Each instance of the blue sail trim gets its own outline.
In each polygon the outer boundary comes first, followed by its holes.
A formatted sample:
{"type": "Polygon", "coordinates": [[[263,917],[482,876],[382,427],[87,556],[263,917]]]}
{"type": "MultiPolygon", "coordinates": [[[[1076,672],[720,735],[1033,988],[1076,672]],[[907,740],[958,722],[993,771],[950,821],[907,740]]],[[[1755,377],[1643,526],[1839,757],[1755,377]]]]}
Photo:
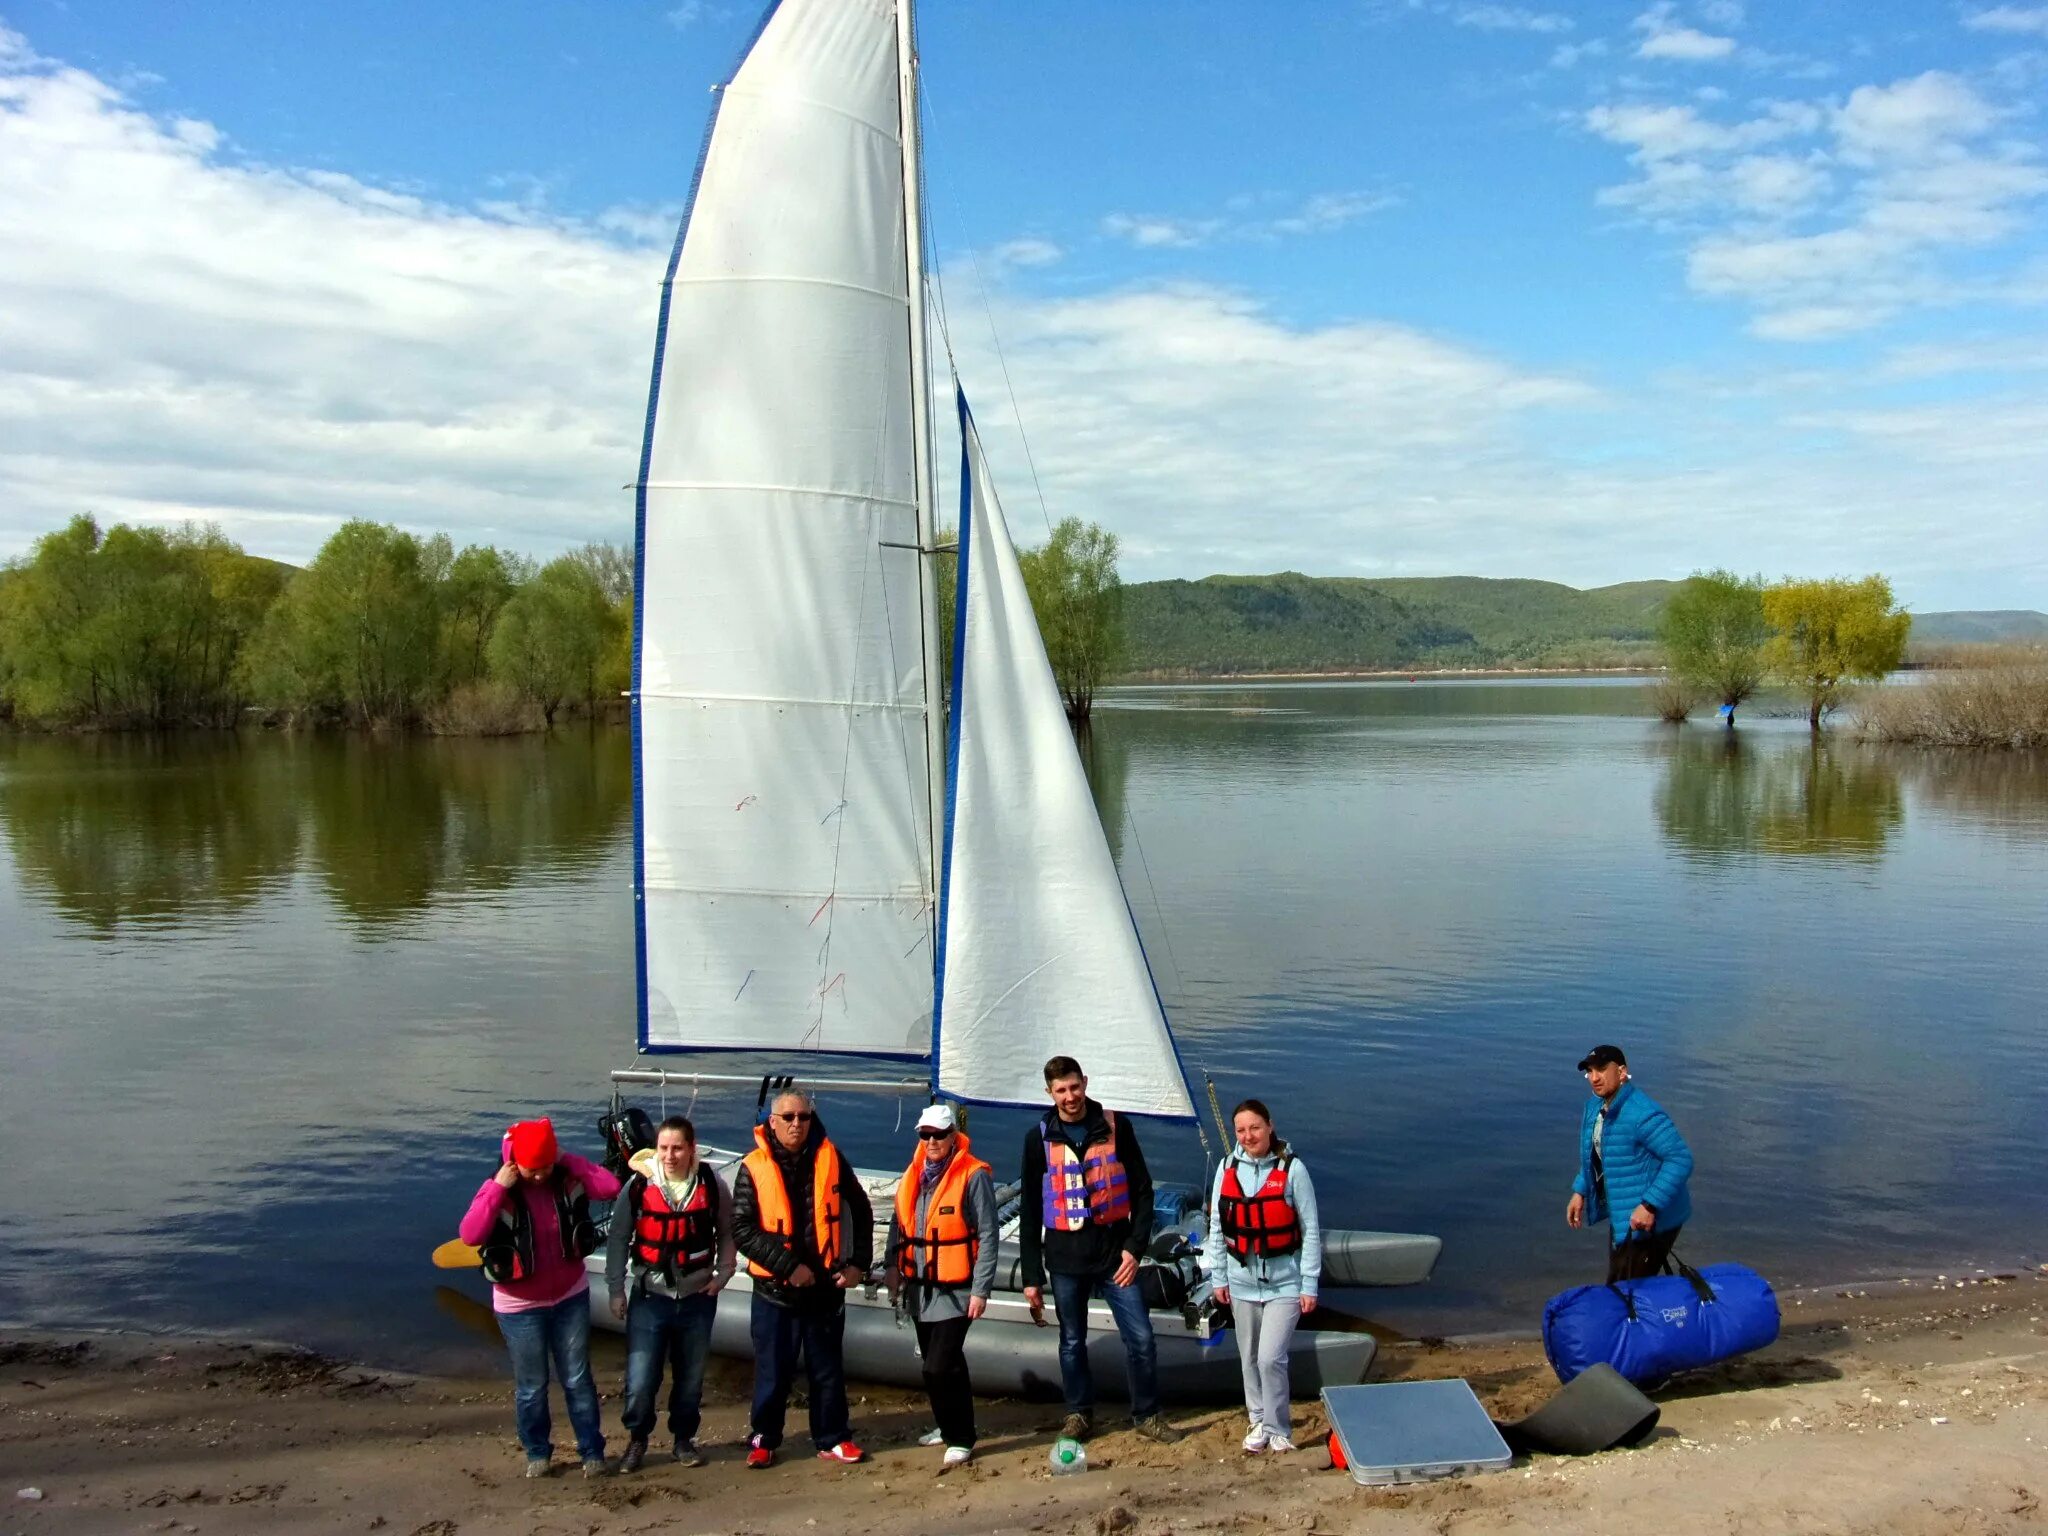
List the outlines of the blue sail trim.
{"type": "Polygon", "coordinates": [[[926,1058],[922,1051],[852,1051],[828,1047],[820,1049],[800,1049],[786,1053],[777,1048],[767,1048],[757,1044],[737,1045],[642,1045],[640,1054],[651,1055],[706,1054],[750,1054],[779,1057],[788,1054],[808,1058],[851,1058],[863,1061],[899,1061],[909,1063],[923,1063],[926,1058]]]}
{"type": "Polygon", "coordinates": [[[939,896],[939,926],[936,955],[930,1071],[934,1094],[938,1089],[948,925],[951,911],[950,892],[961,729],[965,700],[962,662],[964,654],[973,501],[970,444],[972,418],[964,390],[956,381],[956,399],[961,438],[960,522],[956,537],[955,610],[953,627],[951,676],[952,692],[948,723],[943,845],[939,896]]]}
{"type": "MultiPolygon", "coordinates": [[[[770,0],[714,100],[692,175],[690,189],[662,283],[641,454],[635,485],[634,606],[629,711],[633,837],[633,873],[637,1049],[648,1053],[649,999],[648,995],[642,711],[643,626],[647,603],[645,575],[646,559],[647,482],[651,464],[673,284],[695,208],[716,129],[725,86],[731,85],[778,10],[782,0],[770,0]]],[[[681,1048],[657,1047],[664,1052],[681,1048]]]]}

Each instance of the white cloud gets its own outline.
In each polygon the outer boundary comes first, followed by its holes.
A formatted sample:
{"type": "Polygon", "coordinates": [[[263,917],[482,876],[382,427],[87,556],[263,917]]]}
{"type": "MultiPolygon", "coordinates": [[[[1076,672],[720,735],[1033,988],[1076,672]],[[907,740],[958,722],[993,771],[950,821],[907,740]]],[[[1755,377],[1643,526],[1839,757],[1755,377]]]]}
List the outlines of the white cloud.
{"type": "Polygon", "coordinates": [[[1205,243],[1225,227],[1222,220],[1181,220],[1155,216],[1113,213],[1102,218],[1101,227],[1104,233],[1143,248],[1187,248],[1205,243]]]}
{"type": "Polygon", "coordinates": [[[1632,28],[1645,34],[1637,50],[1637,57],[1685,62],[1715,62],[1733,57],[1737,49],[1733,38],[1708,34],[1682,24],[1675,17],[1675,4],[1662,0],[1634,19],[1632,28]]]}
{"type": "MultiPolygon", "coordinates": [[[[0,73],[0,556],[84,509],[111,519],[214,518],[259,553],[304,559],[343,517],[366,515],[539,552],[626,529],[669,209],[621,207],[586,226],[553,219],[530,187],[514,197],[516,221],[327,172],[298,172],[236,158],[214,132],[151,116],[87,73],[17,62],[0,73]]],[[[1723,407],[1710,390],[1599,383],[1369,315],[1329,324],[1289,324],[1254,296],[1213,287],[1149,287],[1036,302],[1003,292],[1003,275],[1053,243],[1019,240],[988,268],[1007,359],[1052,511],[1102,518],[1125,538],[1128,577],[1278,569],[1539,574],[1585,584],[1727,564],[1776,570],[1884,569],[1931,607],[2007,604],[2048,572],[2037,486],[2048,481],[2048,437],[1993,440],[1990,430],[2040,429],[2024,397],[1932,421],[1869,407],[1814,422],[1827,441],[1788,443],[1779,422],[1818,398],[1856,403],[1866,377],[1819,373],[1796,389],[1723,407]],[[1958,589],[1956,572],[1985,571],[1994,587],[1958,589]],[[1927,507],[1968,508],[1968,516],[1929,520],[1927,507]]],[[[1751,250],[1726,231],[1713,281],[1786,331],[1829,335],[1874,306],[1920,302],[1925,274],[1882,265],[1909,238],[1887,223],[1812,249],[1751,250]]],[[[1798,185],[1800,113],[1760,108],[1738,123],[1613,115],[1614,142],[1673,176],[1696,164],[1761,203],[1798,185]]],[[[1969,140],[1961,157],[1891,159],[1859,191],[1894,222],[1934,202],[1949,171],[1960,210],[2007,207],[2031,165],[1969,140]]],[[[1036,527],[1001,370],[964,322],[954,338],[1022,537],[1036,527]]],[[[1253,197],[1219,221],[1232,231],[1363,217],[1374,196],[1342,190],[1294,200],[1253,197]]],[[[2048,302],[2048,267],[2028,278],[2048,302]]]]}
{"type": "Polygon", "coordinates": [[[1602,57],[1608,52],[1607,44],[1602,40],[1594,39],[1582,44],[1566,44],[1558,46],[1551,55],[1550,62],[1552,67],[1562,69],[1574,68],[1586,59],[1602,57]]]}
{"type": "Polygon", "coordinates": [[[296,172],[229,159],[213,126],[153,118],[83,71],[34,65],[14,41],[0,87],[0,383],[0,553],[86,509],[116,520],[211,518],[261,552],[300,559],[343,517],[362,515],[540,550],[626,529],[631,509],[618,487],[633,476],[661,263],[660,245],[630,250],[520,204],[505,216],[455,209],[329,172],[296,172]]]}
{"type": "Polygon", "coordinates": [[[1314,194],[1281,211],[1269,212],[1277,200],[1269,195],[1247,195],[1231,198],[1227,204],[1231,217],[1182,218],[1114,213],[1102,218],[1102,233],[1142,248],[1186,249],[1226,240],[1271,240],[1334,231],[1398,203],[1398,198],[1386,193],[1353,190],[1314,194]]]}
{"type": "Polygon", "coordinates": [[[1856,88],[1836,115],[1834,127],[1845,157],[1862,164],[1904,160],[1924,160],[1949,153],[1956,142],[1983,134],[1997,122],[1997,114],[1969,85],[1950,73],[1933,71],[1887,86],[1868,85],[1856,88]]]}
{"type": "Polygon", "coordinates": [[[1953,253],[1993,248],[2025,229],[2028,205],[2048,192],[2038,149],[2020,138],[2000,137],[2011,116],[1953,73],[1932,71],[1891,83],[1863,85],[1835,103],[1775,102],[1743,121],[1718,121],[1691,104],[1637,102],[1595,107],[1583,119],[1590,132],[1629,149],[1637,179],[1601,190],[1598,201],[1692,233],[1686,272],[1694,291],[1754,307],[1753,334],[1773,340],[1813,340],[1873,328],[1910,309],[1999,296],[1998,281],[1947,273],[1953,253]]]}
{"type": "Polygon", "coordinates": [[[1966,14],[1962,21],[1968,29],[2023,34],[2034,34],[2048,38],[2048,6],[2018,6],[2002,5],[1966,14]]]}
{"type": "Polygon", "coordinates": [[[989,253],[992,261],[1005,265],[1024,267],[1037,267],[1058,263],[1066,254],[1062,247],[1051,241],[1034,237],[1021,237],[999,244],[989,253]]]}
{"type": "Polygon", "coordinates": [[[1464,4],[1452,8],[1451,18],[1456,25],[1481,30],[1553,34],[1571,31],[1574,24],[1568,16],[1550,12],[1536,12],[1517,7],[1495,4],[1464,4]]]}

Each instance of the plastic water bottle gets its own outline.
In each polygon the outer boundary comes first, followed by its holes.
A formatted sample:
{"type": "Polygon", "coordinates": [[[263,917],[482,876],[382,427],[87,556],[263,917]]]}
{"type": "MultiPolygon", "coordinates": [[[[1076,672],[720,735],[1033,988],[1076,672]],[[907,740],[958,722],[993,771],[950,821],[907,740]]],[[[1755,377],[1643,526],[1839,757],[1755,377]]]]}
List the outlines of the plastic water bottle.
{"type": "Polygon", "coordinates": [[[1087,1465],[1086,1449],[1081,1442],[1070,1438],[1061,1438],[1050,1448],[1049,1463],[1052,1474],[1056,1476],[1071,1475],[1085,1472],[1087,1465]]]}

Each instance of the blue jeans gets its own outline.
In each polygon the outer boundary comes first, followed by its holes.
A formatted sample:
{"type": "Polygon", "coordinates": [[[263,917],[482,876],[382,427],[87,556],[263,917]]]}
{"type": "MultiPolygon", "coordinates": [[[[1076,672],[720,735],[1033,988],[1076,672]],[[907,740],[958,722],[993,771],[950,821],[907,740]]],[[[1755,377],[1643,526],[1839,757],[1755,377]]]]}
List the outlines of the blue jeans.
{"type": "Polygon", "coordinates": [[[1049,1275],[1060,1332],[1059,1354],[1066,1406],[1071,1413],[1093,1415],[1094,1387],[1087,1351],[1087,1308],[1092,1295],[1100,1295],[1109,1306],[1125,1349],[1133,1417],[1142,1420],[1159,1413],[1156,1345],[1147,1311],[1136,1284],[1116,1285],[1105,1274],[1053,1274],[1049,1275]]]}
{"type": "Polygon", "coordinates": [[[750,1428],[759,1445],[773,1451],[781,1445],[788,1397],[793,1384],[798,1355],[801,1350],[809,1385],[809,1427],[816,1448],[824,1452],[851,1438],[843,1358],[845,1303],[836,1293],[828,1305],[811,1307],[780,1306],[755,1293],[752,1298],[751,1335],[755,1358],[755,1379],[750,1428]]]}
{"type": "Polygon", "coordinates": [[[701,1394],[717,1298],[700,1294],[679,1299],[646,1290],[632,1298],[627,1318],[627,1351],[623,1423],[632,1440],[649,1440],[656,1420],[656,1402],[665,1361],[672,1375],[668,1404],[668,1428],[677,1441],[694,1441],[699,1429],[701,1394]]]}
{"type": "Polygon", "coordinates": [[[512,1362],[515,1386],[515,1408],[518,1438],[528,1458],[547,1458],[552,1452],[548,1390],[550,1357],[558,1374],[580,1455],[584,1460],[603,1459],[604,1447],[598,1398],[589,1366],[588,1347],[590,1320],[588,1294],[583,1290],[547,1308],[496,1314],[512,1362]]]}

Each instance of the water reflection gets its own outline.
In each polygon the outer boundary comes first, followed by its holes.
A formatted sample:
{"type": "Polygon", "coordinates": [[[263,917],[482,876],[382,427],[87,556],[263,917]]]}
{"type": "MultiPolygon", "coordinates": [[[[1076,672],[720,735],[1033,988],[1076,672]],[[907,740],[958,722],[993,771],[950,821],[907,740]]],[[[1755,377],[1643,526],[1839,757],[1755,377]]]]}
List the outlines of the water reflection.
{"type": "Polygon", "coordinates": [[[2048,753],[1917,749],[1899,754],[1903,774],[1921,804],[2020,840],[2048,839],[2048,753]]]}
{"type": "Polygon", "coordinates": [[[1758,745],[1733,732],[1676,734],[1663,746],[1665,769],[1655,797],[1656,816],[1665,839],[1686,855],[1714,862],[1751,854],[1877,861],[1904,820],[1904,801],[1896,768],[1875,750],[1824,743],[1788,744],[1781,738],[1758,745]]]}
{"type": "Polygon", "coordinates": [[[524,868],[588,864],[620,825],[630,799],[631,767],[617,732],[571,731],[559,735],[506,741],[385,742],[372,738],[348,738],[312,755],[302,792],[311,818],[320,880],[335,904],[352,919],[375,926],[411,918],[443,894],[504,890],[524,868]]]}
{"type": "Polygon", "coordinates": [[[241,911],[304,867],[347,918],[373,929],[411,918],[441,896],[503,890],[524,870],[586,867],[622,835],[632,781],[622,733],[573,731],[514,741],[387,741],[370,738],[191,737],[0,740],[0,821],[25,887],[98,936],[241,911]]]}
{"type": "Polygon", "coordinates": [[[300,816],[290,763],[276,751],[245,751],[235,738],[182,739],[122,736],[83,738],[0,738],[0,821],[25,883],[71,920],[104,938],[128,926],[164,926],[184,917],[241,911],[297,865],[301,842],[300,816]]]}

